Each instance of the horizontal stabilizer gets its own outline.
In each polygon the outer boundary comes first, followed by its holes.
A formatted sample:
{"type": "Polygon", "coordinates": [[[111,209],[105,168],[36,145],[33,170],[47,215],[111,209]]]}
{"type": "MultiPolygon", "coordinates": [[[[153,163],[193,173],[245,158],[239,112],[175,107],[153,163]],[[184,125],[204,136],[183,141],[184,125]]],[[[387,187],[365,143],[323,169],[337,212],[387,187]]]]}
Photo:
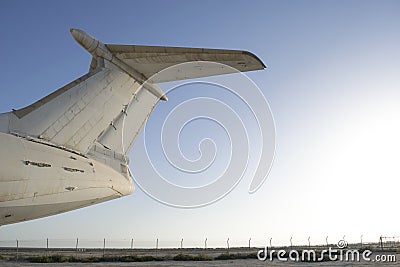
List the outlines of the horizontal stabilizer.
{"type": "MultiPolygon", "coordinates": [[[[209,49],[199,48],[187,48],[175,47],[153,46],[117,45],[108,45],[107,47],[111,54],[141,74],[152,83],[157,83],[196,78],[232,73],[236,70],[241,72],[264,69],[266,67],[259,58],[250,52],[238,50],[209,49]],[[196,64],[191,66],[176,66],[173,70],[164,72],[160,75],[152,76],[172,66],[188,62],[196,62],[196,64]],[[218,66],[212,66],[204,62],[214,62],[223,64],[230,67],[218,66]]],[[[94,57],[91,64],[91,69],[97,68],[97,61],[94,57]]]]}

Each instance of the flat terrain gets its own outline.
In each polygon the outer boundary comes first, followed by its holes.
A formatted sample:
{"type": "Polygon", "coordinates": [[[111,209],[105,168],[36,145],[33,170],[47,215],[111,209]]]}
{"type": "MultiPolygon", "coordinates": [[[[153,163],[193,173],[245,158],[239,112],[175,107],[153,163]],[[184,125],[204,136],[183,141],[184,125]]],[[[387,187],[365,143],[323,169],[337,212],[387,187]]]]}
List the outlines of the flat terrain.
{"type": "MultiPolygon", "coordinates": [[[[279,262],[275,261],[271,262],[263,262],[252,259],[247,259],[243,260],[231,260],[209,261],[187,261],[183,262],[175,261],[153,262],[148,262],[112,263],[108,262],[100,263],[48,263],[44,266],[55,267],[65,266],[69,267],[80,266],[147,266],[162,267],[169,266],[186,267],[197,266],[201,267],[210,266],[220,267],[227,266],[235,267],[244,266],[253,266],[257,267],[262,266],[284,266],[293,267],[298,266],[302,267],[309,266],[344,266],[348,267],[353,266],[382,266],[389,267],[400,266],[400,262],[394,263],[378,263],[372,262],[368,263],[364,262],[334,262],[312,263],[290,262],[279,262]]],[[[21,266],[40,266],[43,264],[33,263],[0,261],[0,266],[12,267],[21,266]]],[[[398,253],[397,258],[400,257],[398,253]]]]}
{"type": "MultiPolygon", "coordinates": [[[[210,266],[220,267],[227,266],[256,266],[287,266],[291,267],[298,266],[344,266],[348,267],[353,266],[384,266],[389,267],[400,266],[400,255],[399,251],[386,252],[378,251],[375,252],[369,257],[374,260],[376,255],[396,255],[396,262],[378,262],[372,261],[368,262],[364,261],[356,262],[335,261],[315,262],[308,263],[306,262],[296,262],[290,261],[284,262],[276,260],[263,262],[253,258],[243,259],[208,260],[206,261],[175,261],[170,259],[179,254],[197,256],[200,254],[210,258],[216,258],[222,254],[226,255],[227,249],[223,248],[209,249],[192,248],[190,249],[160,249],[156,251],[155,249],[136,249],[132,250],[126,249],[107,249],[103,251],[102,249],[80,249],[78,252],[73,249],[50,249],[48,250],[40,248],[23,248],[19,249],[18,254],[19,261],[15,261],[17,253],[15,248],[0,248],[0,266],[8,266],[12,267],[21,266],[55,266],[59,267],[64,266],[156,266],[175,266],[182,267],[197,266],[201,267],[210,266]],[[160,261],[130,262],[90,262],[86,263],[74,262],[48,263],[29,263],[26,259],[30,257],[37,257],[59,255],[81,259],[98,258],[102,258],[103,254],[106,258],[130,256],[134,255],[140,257],[150,256],[158,258],[163,258],[166,260],[160,261]]],[[[250,254],[255,255],[259,249],[257,248],[231,248],[228,253],[233,254],[248,255],[250,254]]]]}

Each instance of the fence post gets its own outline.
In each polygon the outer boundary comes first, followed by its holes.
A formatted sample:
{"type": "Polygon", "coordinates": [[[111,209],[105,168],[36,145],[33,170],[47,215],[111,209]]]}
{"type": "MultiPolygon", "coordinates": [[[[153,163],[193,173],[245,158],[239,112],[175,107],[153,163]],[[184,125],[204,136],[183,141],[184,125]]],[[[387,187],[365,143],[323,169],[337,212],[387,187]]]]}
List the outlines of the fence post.
{"type": "Polygon", "coordinates": [[[133,244],[134,240],[132,237],[131,242],[131,253],[133,253],[133,244]]]}
{"type": "Polygon", "coordinates": [[[326,236],[326,241],[327,249],[329,247],[328,240],[328,236],[326,236]]]}
{"type": "Polygon", "coordinates": [[[49,256],[49,240],[50,239],[46,238],[46,257],[49,256]]]}
{"type": "Polygon", "coordinates": [[[104,237],[103,242],[103,259],[105,256],[105,248],[106,244],[106,240],[104,237]]]}
{"type": "Polygon", "coordinates": [[[77,237],[76,242],[76,252],[75,250],[76,254],[76,259],[78,256],[78,245],[79,241],[77,237]]]}
{"type": "Polygon", "coordinates": [[[159,240],[157,237],[156,242],[156,257],[158,253],[158,248],[159,240]]]}
{"type": "Polygon", "coordinates": [[[227,245],[228,253],[229,255],[229,248],[230,250],[229,241],[229,236],[227,240],[227,245]]]}
{"type": "Polygon", "coordinates": [[[19,242],[17,238],[16,243],[16,259],[18,262],[19,256],[19,242]]]}
{"type": "Polygon", "coordinates": [[[207,250],[207,237],[205,240],[205,250],[207,250]]]}

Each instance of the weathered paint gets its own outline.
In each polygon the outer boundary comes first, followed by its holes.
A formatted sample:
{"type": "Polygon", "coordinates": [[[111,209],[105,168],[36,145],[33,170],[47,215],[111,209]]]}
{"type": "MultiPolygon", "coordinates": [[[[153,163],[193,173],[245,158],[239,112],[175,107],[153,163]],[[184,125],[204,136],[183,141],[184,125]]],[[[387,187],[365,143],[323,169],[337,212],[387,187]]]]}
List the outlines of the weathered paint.
{"type": "Polygon", "coordinates": [[[72,153],[62,149],[50,146],[8,134],[0,133],[0,162],[3,167],[0,171],[0,225],[38,218],[71,210],[128,195],[133,192],[133,183],[128,171],[124,177],[123,172],[119,172],[95,160],[72,153]],[[80,171],[69,171],[64,168],[82,170],[80,171]]]}

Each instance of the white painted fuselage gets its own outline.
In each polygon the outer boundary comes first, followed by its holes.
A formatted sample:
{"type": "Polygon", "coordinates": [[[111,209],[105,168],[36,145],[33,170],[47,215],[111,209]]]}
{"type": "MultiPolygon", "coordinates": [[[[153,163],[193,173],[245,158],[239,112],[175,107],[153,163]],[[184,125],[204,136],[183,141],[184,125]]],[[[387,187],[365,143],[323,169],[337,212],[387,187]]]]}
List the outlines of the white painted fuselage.
{"type": "Polygon", "coordinates": [[[0,175],[0,225],[8,224],[52,215],[113,199],[133,193],[132,179],[127,166],[121,166],[121,173],[95,160],[79,154],[29,138],[20,137],[9,134],[0,133],[0,160],[1,164],[0,175]]]}

